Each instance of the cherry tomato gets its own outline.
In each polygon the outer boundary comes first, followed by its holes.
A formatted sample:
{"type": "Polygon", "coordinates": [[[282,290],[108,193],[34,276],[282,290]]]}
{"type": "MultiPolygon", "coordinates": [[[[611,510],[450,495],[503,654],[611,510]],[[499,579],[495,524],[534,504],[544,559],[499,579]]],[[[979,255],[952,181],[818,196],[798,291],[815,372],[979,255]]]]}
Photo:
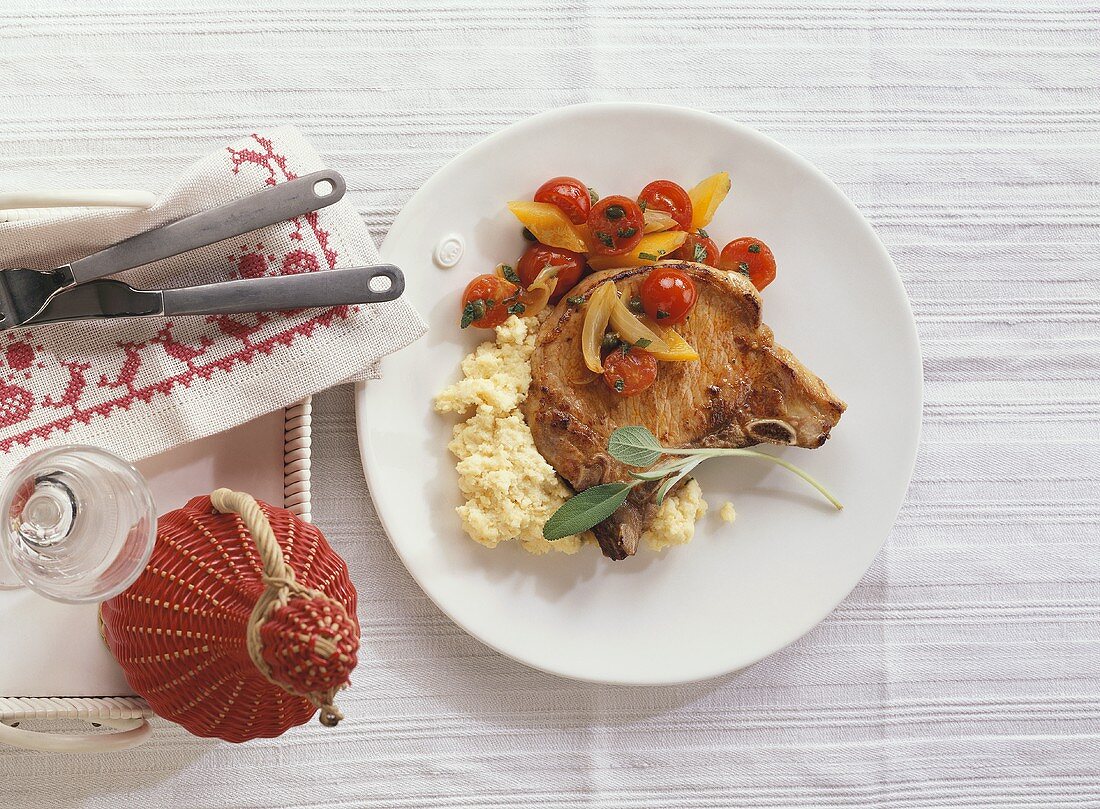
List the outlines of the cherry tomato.
{"type": "Polygon", "coordinates": [[[630,251],[642,240],[644,228],[644,218],[641,208],[632,200],[624,196],[614,195],[602,199],[593,206],[589,215],[588,224],[593,236],[592,252],[604,255],[619,255],[630,251]]]}
{"type": "Polygon", "coordinates": [[[610,389],[621,396],[632,396],[649,388],[656,380],[658,372],[658,361],[654,355],[642,349],[631,347],[624,353],[619,347],[611,351],[603,360],[604,371],[603,378],[610,389]]]}
{"type": "Polygon", "coordinates": [[[558,267],[557,283],[549,301],[556,303],[580,280],[585,268],[585,259],[582,254],[560,248],[539,244],[532,244],[524,252],[517,265],[517,272],[522,285],[527,288],[546,266],[558,267]]]}
{"type": "Polygon", "coordinates": [[[480,328],[492,328],[504,322],[513,313],[509,311],[518,301],[520,290],[518,286],[493,274],[483,274],[475,277],[468,285],[463,293],[461,327],[466,328],[471,325],[480,328]]]}
{"type": "Polygon", "coordinates": [[[591,199],[589,190],[582,182],[575,178],[566,176],[559,176],[546,181],[535,193],[534,202],[549,203],[555,205],[565,213],[572,223],[576,225],[583,224],[587,221],[591,206],[591,199]]]}
{"type": "Polygon", "coordinates": [[[640,295],[646,315],[654,322],[664,326],[671,326],[682,322],[688,315],[696,303],[697,291],[694,282],[686,273],[673,267],[657,267],[648,274],[641,286],[640,295]]]}
{"type": "Polygon", "coordinates": [[[697,262],[714,267],[718,267],[719,251],[716,243],[702,232],[689,233],[682,246],[669,255],[669,259],[697,262]]]}
{"type": "Polygon", "coordinates": [[[752,237],[742,237],[729,242],[721,252],[718,266],[722,269],[737,272],[747,276],[758,290],[762,290],[776,278],[776,264],[772,251],[764,242],[752,237]]]}
{"type": "Polygon", "coordinates": [[[677,184],[668,180],[658,180],[648,184],[640,193],[638,198],[640,203],[645,203],[647,209],[661,210],[670,214],[682,230],[691,230],[693,211],[692,203],[687,191],[677,184]]]}

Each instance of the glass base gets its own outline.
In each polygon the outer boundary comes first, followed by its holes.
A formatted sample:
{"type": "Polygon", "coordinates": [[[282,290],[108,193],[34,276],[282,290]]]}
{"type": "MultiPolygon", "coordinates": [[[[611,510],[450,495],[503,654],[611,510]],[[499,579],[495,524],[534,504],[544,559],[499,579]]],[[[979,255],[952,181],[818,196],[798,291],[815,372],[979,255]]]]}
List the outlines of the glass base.
{"type": "Polygon", "coordinates": [[[99,448],[68,446],[45,450],[22,461],[5,481],[0,508],[0,549],[9,571],[0,570],[0,586],[24,585],[53,600],[77,603],[107,600],[128,587],[144,569],[153,548],[157,515],[147,485],[136,469],[125,461],[99,448]]]}

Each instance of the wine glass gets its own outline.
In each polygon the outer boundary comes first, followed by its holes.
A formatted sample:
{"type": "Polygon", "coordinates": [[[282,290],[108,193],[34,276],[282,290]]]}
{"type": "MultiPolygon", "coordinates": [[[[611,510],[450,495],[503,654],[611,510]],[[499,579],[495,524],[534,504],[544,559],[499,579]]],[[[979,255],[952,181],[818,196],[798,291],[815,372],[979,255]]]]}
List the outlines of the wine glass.
{"type": "Polygon", "coordinates": [[[92,446],[60,446],[36,452],[17,465],[0,488],[0,588],[27,587],[50,599],[72,603],[96,602],[109,599],[126,589],[145,568],[153,548],[156,528],[156,512],[151,494],[143,477],[130,463],[106,451],[92,446]]]}

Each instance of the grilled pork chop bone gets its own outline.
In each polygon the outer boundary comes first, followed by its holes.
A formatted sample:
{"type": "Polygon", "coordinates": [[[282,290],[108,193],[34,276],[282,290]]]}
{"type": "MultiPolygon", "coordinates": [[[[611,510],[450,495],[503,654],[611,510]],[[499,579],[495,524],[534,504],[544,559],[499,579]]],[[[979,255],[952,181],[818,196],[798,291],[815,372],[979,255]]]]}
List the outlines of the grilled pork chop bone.
{"type": "MultiPolygon", "coordinates": [[[[616,428],[628,425],[644,425],[668,448],[740,448],[766,442],[814,449],[824,444],[847,405],[785,349],[774,343],[772,331],[761,321],[762,298],[745,276],[690,262],[660,262],[664,266],[674,266],[688,274],[696,285],[699,297],[691,315],[676,329],[699,353],[699,361],[661,363],[657,381],[649,389],[629,398],[616,394],[585,366],[580,345],[585,308],[575,300],[588,297],[599,285],[612,281],[625,300],[637,295],[650,267],[607,270],[586,277],[552,312],[539,329],[532,361],[532,380],[524,408],[538,451],[577,492],[604,483],[631,480],[630,469],[607,454],[608,438],[616,428]]],[[[636,486],[620,509],[594,529],[604,554],[615,560],[635,554],[641,533],[656,515],[656,483],[636,486]]]]}

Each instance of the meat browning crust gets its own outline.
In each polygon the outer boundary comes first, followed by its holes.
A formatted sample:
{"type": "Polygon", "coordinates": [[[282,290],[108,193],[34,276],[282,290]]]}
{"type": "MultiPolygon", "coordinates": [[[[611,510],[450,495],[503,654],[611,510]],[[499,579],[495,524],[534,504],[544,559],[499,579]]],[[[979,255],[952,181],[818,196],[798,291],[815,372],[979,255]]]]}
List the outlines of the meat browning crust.
{"type": "MultiPolygon", "coordinates": [[[[540,327],[532,360],[532,379],[524,410],[539,452],[577,492],[602,483],[630,480],[629,470],[605,452],[609,436],[616,428],[627,425],[644,425],[667,447],[744,447],[763,442],[814,448],[823,445],[846,407],[827,385],[773,340],[772,331],[761,321],[761,296],[744,276],[689,262],[662,262],[663,266],[676,266],[692,278],[700,295],[693,312],[676,330],[699,351],[699,362],[663,362],[655,385],[632,398],[617,395],[585,366],[580,346],[584,307],[568,301],[587,296],[600,284],[612,280],[625,299],[637,294],[650,267],[602,271],[585,278],[552,312],[540,327]]],[[[637,486],[617,512],[594,529],[604,554],[615,560],[635,554],[640,535],[656,513],[655,484],[637,486]]]]}

